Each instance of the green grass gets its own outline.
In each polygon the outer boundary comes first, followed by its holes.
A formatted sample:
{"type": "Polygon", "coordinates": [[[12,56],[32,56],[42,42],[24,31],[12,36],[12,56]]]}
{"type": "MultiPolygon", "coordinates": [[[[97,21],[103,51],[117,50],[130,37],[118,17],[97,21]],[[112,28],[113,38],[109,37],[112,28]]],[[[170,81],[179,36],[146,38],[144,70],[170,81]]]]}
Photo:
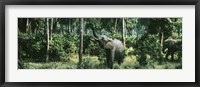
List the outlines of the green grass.
{"type": "Polygon", "coordinates": [[[25,68],[30,69],[71,69],[76,68],[76,64],[78,63],[72,62],[53,62],[43,63],[39,63],[27,62],[29,63],[24,63],[25,68]]]}
{"type": "MultiPolygon", "coordinates": [[[[24,66],[23,69],[77,69],[79,66],[79,69],[107,69],[105,61],[105,58],[104,58],[100,60],[99,61],[98,57],[94,56],[83,56],[82,62],[78,67],[78,55],[70,55],[70,60],[68,61],[50,62],[46,63],[47,62],[24,62],[24,66]]],[[[120,65],[119,66],[117,62],[114,62],[113,67],[115,69],[180,69],[182,68],[182,64],[178,62],[164,62],[161,64],[160,64],[157,62],[148,62],[147,65],[143,66],[140,65],[137,60],[136,56],[130,55],[132,56],[126,56],[123,63],[120,65]]],[[[149,58],[148,60],[150,60],[149,58]]]]}

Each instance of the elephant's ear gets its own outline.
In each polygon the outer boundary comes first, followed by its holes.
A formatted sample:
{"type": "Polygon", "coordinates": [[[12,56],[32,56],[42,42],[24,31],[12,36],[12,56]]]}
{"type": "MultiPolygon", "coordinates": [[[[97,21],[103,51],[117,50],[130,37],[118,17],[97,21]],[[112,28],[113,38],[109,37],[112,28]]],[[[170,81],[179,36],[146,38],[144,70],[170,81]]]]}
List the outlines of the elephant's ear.
{"type": "Polygon", "coordinates": [[[113,40],[109,40],[109,42],[108,40],[104,47],[106,49],[113,49],[114,47],[112,41],[113,40]]]}

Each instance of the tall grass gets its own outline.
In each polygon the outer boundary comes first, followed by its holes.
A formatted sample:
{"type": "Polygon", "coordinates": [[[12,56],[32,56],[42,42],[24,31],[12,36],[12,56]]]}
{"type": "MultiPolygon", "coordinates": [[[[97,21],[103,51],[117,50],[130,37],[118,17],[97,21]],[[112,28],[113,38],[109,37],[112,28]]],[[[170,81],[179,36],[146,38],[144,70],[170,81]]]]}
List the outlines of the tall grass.
{"type": "MultiPolygon", "coordinates": [[[[82,62],[79,66],[78,68],[77,64],[78,66],[78,55],[71,55],[71,56],[70,60],[66,61],[52,62],[24,62],[23,65],[24,66],[23,69],[78,69],[76,68],[83,69],[109,69],[106,67],[105,58],[99,58],[95,56],[84,56],[82,62]]],[[[136,56],[130,55],[132,56],[126,56],[123,63],[120,65],[119,66],[117,62],[114,62],[113,67],[115,69],[180,69],[182,68],[182,64],[178,62],[164,62],[161,64],[160,64],[157,62],[148,62],[148,64],[144,66],[141,66],[137,60],[136,56]]]]}

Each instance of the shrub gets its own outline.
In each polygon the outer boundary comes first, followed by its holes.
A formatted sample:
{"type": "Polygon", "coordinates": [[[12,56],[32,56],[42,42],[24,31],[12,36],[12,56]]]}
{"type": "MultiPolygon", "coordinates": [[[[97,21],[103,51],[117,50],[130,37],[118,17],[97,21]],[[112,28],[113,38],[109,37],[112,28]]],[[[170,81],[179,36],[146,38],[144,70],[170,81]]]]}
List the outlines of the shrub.
{"type": "Polygon", "coordinates": [[[40,35],[36,35],[29,33],[31,34],[25,33],[23,33],[19,32],[18,37],[18,50],[19,60],[21,57],[24,61],[25,60],[31,61],[29,60],[41,61],[43,60],[45,55],[44,56],[45,50],[45,45],[46,41],[45,43],[44,38],[42,38],[43,36],[39,34],[40,35]]]}
{"type": "Polygon", "coordinates": [[[124,59],[124,64],[123,62],[121,66],[120,67],[120,68],[125,69],[138,69],[140,66],[138,62],[137,63],[137,59],[136,56],[130,55],[132,56],[129,56],[124,59]]]}
{"type": "Polygon", "coordinates": [[[147,56],[150,58],[152,59],[150,60],[156,60],[160,59],[161,56],[160,55],[161,50],[160,45],[160,43],[158,39],[159,38],[158,35],[145,35],[147,36],[143,36],[142,39],[137,40],[136,48],[135,49],[134,54],[138,54],[138,61],[140,64],[145,66],[148,62],[145,60],[147,60],[147,56]],[[147,53],[148,55],[146,55],[147,53]]]}
{"type": "Polygon", "coordinates": [[[82,59],[82,62],[79,66],[79,68],[84,69],[96,69],[100,67],[98,67],[100,63],[100,62],[97,57],[86,57],[82,59]]]}
{"type": "Polygon", "coordinates": [[[136,42],[135,37],[136,36],[129,36],[127,37],[126,38],[126,46],[127,48],[134,47],[135,47],[136,42]]]}
{"type": "Polygon", "coordinates": [[[77,37],[76,37],[72,34],[68,34],[65,36],[64,36],[60,34],[53,34],[52,37],[53,38],[50,42],[50,47],[49,45],[50,49],[49,48],[50,52],[49,54],[52,59],[52,60],[56,60],[61,61],[59,60],[63,61],[67,61],[69,60],[68,55],[74,53],[76,53],[78,49],[76,45],[76,44],[78,41],[77,42],[77,37]]]}
{"type": "Polygon", "coordinates": [[[125,55],[128,56],[129,55],[133,55],[134,51],[133,47],[132,47],[125,49],[125,55]]]}

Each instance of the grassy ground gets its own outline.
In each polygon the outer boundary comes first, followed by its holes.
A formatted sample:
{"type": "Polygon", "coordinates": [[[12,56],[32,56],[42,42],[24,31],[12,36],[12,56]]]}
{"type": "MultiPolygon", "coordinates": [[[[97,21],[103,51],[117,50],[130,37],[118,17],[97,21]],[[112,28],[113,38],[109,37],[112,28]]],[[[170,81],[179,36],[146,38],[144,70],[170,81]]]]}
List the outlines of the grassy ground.
{"type": "MultiPolygon", "coordinates": [[[[157,63],[159,62],[154,62],[152,63],[148,62],[147,65],[143,66],[140,65],[137,61],[136,57],[134,56],[127,56],[124,60],[124,62],[120,65],[119,65],[115,62],[113,66],[115,70],[116,69],[180,69],[182,68],[182,64],[178,62],[164,62],[161,64],[157,63]]],[[[78,55],[72,55],[69,61],[52,62],[45,63],[43,62],[26,62],[22,65],[24,65],[24,69],[77,69],[78,59],[78,55]]],[[[105,59],[101,59],[101,61],[97,58],[99,57],[94,56],[88,57],[90,56],[84,56],[82,62],[82,63],[79,67],[79,68],[84,69],[106,69],[105,59]]]]}

